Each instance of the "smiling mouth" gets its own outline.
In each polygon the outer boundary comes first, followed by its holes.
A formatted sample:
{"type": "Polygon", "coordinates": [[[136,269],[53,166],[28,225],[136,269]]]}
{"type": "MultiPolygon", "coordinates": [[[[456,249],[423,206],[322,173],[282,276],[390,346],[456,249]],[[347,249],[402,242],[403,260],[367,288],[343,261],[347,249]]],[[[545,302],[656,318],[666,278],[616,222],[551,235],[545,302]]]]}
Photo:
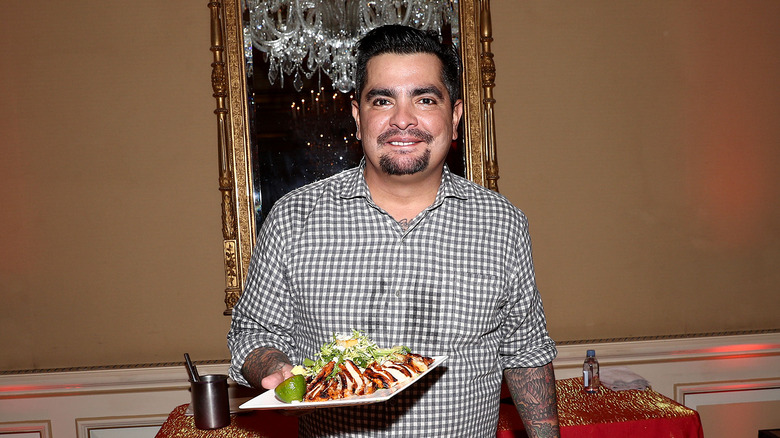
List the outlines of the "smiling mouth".
{"type": "Polygon", "coordinates": [[[386,143],[391,145],[401,147],[404,146],[410,146],[418,143],[420,141],[391,141],[386,143]]]}

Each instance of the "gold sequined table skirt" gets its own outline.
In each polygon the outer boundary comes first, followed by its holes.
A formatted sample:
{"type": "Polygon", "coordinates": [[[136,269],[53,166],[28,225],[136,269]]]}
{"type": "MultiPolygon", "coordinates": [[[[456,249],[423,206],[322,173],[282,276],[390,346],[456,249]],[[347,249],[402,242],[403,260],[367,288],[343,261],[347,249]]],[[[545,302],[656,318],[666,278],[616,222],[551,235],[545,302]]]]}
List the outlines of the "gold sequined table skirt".
{"type": "MultiPolygon", "coordinates": [[[[556,382],[559,417],[562,438],[608,438],[612,437],[651,438],[704,438],[698,413],[652,390],[632,390],[615,392],[602,387],[597,394],[586,394],[582,389],[582,378],[560,380],[556,382]]],[[[274,411],[250,411],[231,415],[231,425],[215,430],[199,430],[195,427],[193,417],[185,414],[189,405],[184,404],[173,410],[155,438],[288,438],[297,436],[297,417],[283,415],[274,411]]],[[[501,402],[497,438],[513,438],[526,437],[522,422],[513,404],[501,402]]]]}
{"type": "Polygon", "coordinates": [[[156,438],[288,438],[297,436],[297,417],[287,416],[274,411],[249,411],[231,415],[231,424],[224,428],[212,430],[198,430],[194,424],[194,417],[187,414],[188,403],[177,407],[171,413],[156,435],[156,438]]]}
{"type": "MultiPolygon", "coordinates": [[[[608,438],[612,437],[651,438],[661,437],[670,438],[703,438],[703,433],[698,413],[650,389],[642,390],[613,391],[603,387],[596,394],[586,394],[582,388],[582,378],[562,379],[556,382],[559,420],[562,438],[608,438]]],[[[510,398],[509,403],[502,403],[497,437],[502,438],[525,437],[522,422],[510,398]]]]}

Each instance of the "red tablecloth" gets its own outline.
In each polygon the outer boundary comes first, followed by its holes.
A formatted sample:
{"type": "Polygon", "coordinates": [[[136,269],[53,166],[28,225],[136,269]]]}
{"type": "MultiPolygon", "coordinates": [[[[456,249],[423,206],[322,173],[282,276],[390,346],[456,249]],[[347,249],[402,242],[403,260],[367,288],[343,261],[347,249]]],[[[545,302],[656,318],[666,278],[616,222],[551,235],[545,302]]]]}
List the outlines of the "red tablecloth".
{"type": "Polygon", "coordinates": [[[184,404],[173,410],[156,435],[156,438],[288,438],[297,436],[297,417],[287,416],[274,411],[253,411],[251,413],[231,414],[231,425],[220,429],[212,430],[198,430],[194,424],[194,417],[185,414],[189,404],[184,404]]]}
{"type": "MultiPolygon", "coordinates": [[[[581,390],[582,379],[565,379],[556,382],[561,438],[608,438],[612,437],[651,438],[661,437],[672,438],[704,438],[698,413],[652,390],[633,390],[616,392],[603,388],[597,394],[586,394],[581,390]]],[[[297,436],[297,418],[272,411],[254,411],[231,416],[231,426],[211,431],[195,429],[193,417],[186,415],[188,404],[177,406],[157,433],[156,438],[288,438],[297,436]]],[[[515,438],[526,437],[522,422],[514,406],[511,402],[501,404],[497,438],[515,438]]]]}
{"type": "MultiPolygon", "coordinates": [[[[608,438],[612,437],[651,438],[661,437],[672,438],[703,438],[703,433],[698,413],[652,390],[632,390],[615,392],[602,387],[598,393],[588,394],[582,391],[582,378],[576,378],[556,381],[561,438],[608,438]]],[[[514,406],[511,402],[501,404],[497,438],[525,437],[522,422],[514,406]]]]}

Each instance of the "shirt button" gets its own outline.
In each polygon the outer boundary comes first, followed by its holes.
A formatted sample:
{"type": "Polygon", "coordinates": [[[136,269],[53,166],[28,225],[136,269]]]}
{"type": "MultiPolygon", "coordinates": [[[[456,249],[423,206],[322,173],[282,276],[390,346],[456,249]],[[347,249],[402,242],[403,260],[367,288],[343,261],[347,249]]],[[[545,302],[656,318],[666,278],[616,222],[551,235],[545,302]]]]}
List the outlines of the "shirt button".
{"type": "Polygon", "coordinates": [[[400,289],[397,289],[395,292],[395,296],[398,297],[400,297],[401,293],[400,289]]]}

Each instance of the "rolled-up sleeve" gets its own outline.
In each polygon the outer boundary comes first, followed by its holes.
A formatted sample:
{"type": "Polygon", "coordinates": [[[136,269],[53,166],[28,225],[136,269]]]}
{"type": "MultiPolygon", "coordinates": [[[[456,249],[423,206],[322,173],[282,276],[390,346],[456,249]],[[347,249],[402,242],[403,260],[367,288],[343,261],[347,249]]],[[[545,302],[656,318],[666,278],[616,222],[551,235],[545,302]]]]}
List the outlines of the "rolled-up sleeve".
{"type": "Polygon", "coordinates": [[[233,310],[231,326],[228,336],[228,346],[231,352],[231,365],[229,371],[230,377],[241,385],[250,386],[242,374],[241,370],[248,355],[254,350],[261,347],[273,347],[290,356],[295,349],[292,337],[292,320],[289,295],[289,285],[285,270],[283,241],[282,236],[285,231],[278,227],[272,213],[267,219],[258,237],[258,242],[252,256],[243,293],[233,310]]]}
{"type": "Polygon", "coordinates": [[[507,286],[507,294],[510,298],[510,304],[504,326],[505,334],[503,343],[500,350],[500,360],[502,368],[535,367],[546,365],[556,357],[557,349],[547,330],[547,325],[541,297],[536,285],[530,238],[527,219],[521,212],[516,242],[509,262],[513,267],[511,276],[507,286]]]}

